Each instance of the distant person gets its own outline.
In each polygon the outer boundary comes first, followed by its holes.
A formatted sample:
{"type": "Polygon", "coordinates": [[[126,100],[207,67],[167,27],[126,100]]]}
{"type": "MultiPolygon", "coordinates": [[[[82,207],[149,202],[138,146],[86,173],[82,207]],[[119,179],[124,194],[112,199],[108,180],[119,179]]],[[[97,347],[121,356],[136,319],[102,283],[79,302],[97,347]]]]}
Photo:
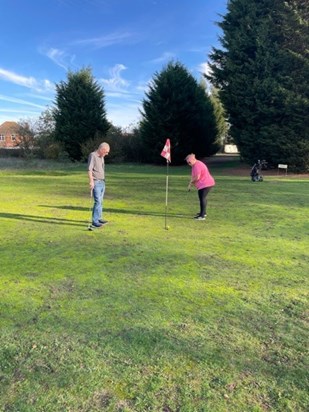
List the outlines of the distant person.
{"type": "Polygon", "coordinates": [[[195,215],[194,218],[196,220],[205,220],[207,215],[206,211],[207,205],[207,196],[212,187],[215,185],[215,180],[211,175],[206,165],[202,162],[196,159],[195,154],[191,153],[186,158],[187,164],[192,167],[191,179],[188,187],[188,191],[190,191],[193,184],[197,188],[200,205],[200,212],[195,215]]]}
{"type": "Polygon", "coordinates": [[[88,160],[88,172],[89,182],[90,188],[93,194],[94,202],[92,213],[92,226],[96,227],[100,227],[108,222],[102,218],[103,210],[103,200],[105,189],[105,166],[104,157],[109,154],[110,148],[109,143],[104,142],[99,145],[98,149],[90,154],[88,160]]]}

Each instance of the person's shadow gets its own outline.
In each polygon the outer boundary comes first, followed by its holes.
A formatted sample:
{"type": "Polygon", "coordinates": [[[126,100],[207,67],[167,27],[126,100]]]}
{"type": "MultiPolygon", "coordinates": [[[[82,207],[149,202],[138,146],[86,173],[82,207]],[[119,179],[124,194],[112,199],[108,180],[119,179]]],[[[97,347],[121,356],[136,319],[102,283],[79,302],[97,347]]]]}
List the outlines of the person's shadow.
{"type": "MultiPolygon", "coordinates": [[[[47,208],[69,210],[86,212],[89,211],[89,221],[84,220],[70,219],[55,217],[50,217],[35,215],[28,215],[20,213],[16,213],[0,212],[0,219],[13,219],[25,221],[49,224],[64,225],[82,227],[89,224],[91,220],[92,208],[91,209],[84,207],[74,206],[68,205],[58,206],[42,205],[38,207],[47,208]]],[[[114,208],[104,208],[104,212],[114,214],[124,214],[144,216],[164,217],[166,212],[149,212],[141,210],[116,209],[114,208]]],[[[180,218],[182,219],[191,217],[185,215],[172,213],[168,212],[167,217],[180,218]]]]}
{"type": "MultiPolygon", "coordinates": [[[[165,216],[165,212],[155,212],[153,211],[149,212],[141,210],[118,209],[114,208],[105,208],[104,206],[104,212],[106,213],[125,214],[147,216],[152,216],[163,217],[165,216]]],[[[65,205],[61,206],[39,205],[40,207],[49,208],[80,211],[87,211],[92,212],[92,207],[91,209],[84,207],[75,206],[71,206],[65,205]]],[[[182,214],[170,213],[168,210],[167,214],[169,217],[182,218],[190,217],[182,214]]]]}
{"type": "Polygon", "coordinates": [[[32,222],[62,225],[77,226],[83,226],[87,223],[83,220],[75,220],[62,218],[50,217],[33,215],[29,215],[13,213],[0,212],[0,219],[13,219],[32,222]]]}

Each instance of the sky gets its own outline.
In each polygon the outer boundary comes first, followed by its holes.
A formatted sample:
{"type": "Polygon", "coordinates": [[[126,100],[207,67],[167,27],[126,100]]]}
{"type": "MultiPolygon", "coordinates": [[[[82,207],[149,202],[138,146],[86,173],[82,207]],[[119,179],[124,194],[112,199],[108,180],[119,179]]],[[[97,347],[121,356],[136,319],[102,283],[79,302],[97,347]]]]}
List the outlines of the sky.
{"type": "Polygon", "coordinates": [[[47,0],[0,0],[1,29],[0,44],[0,125],[5,121],[18,121],[38,118],[47,108],[52,108],[55,100],[55,85],[67,80],[68,70],[75,72],[87,67],[91,67],[94,78],[104,91],[107,117],[114,125],[125,129],[134,126],[141,118],[140,111],[145,94],[154,75],[162,71],[170,61],[177,61],[183,64],[199,82],[207,69],[208,56],[212,48],[220,46],[219,37],[221,33],[217,23],[226,12],[227,0],[47,0]]]}

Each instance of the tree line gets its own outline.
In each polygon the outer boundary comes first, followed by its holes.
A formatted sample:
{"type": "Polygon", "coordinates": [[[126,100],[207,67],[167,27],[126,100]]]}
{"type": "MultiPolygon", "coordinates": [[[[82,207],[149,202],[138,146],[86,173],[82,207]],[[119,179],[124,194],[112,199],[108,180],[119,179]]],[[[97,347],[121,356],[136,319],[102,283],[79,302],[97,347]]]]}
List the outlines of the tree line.
{"type": "Polygon", "coordinates": [[[20,125],[30,149],[29,129],[40,156],[51,158],[66,158],[76,161],[85,160],[89,153],[104,139],[111,144],[111,160],[146,162],[158,163],[162,161],[158,155],[164,145],[166,138],[170,138],[173,146],[173,164],[182,164],[187,153],[194,152],[200,159],[217,153],[227,139],[237,144],[241,156],[245,161],[253,163],[258,159],[266,159],[270,164],[287,163],[292,170],[301,171],[309,170],[308,84],[309,74],[308,45],[309,35],[309,3],[304,0],[229,0],[225,14],[218,23],[223,33],[220,39],[220,47],[214,47],[209,56],[209,73],[204,75],[205,81],[198,82],[180,61],[170,61],[161,71],[154,74],[149,88],[142,102],[141,121],[127,132],[107,121],[104,90],[94,78],[90,67],[68,73],[66,80],[56,85],[56,97],[54,106],[42,114],[32,131],[25,122],[20,125]]]}
{"type": "Polygon", "coordinates": [[[221,104],[216,94],[209,95],[203,83],[199,84],[181,62],[168,62],[160,73],[155,73],[143,103],[142,118],[141,122],[128,130],[124,130],[112,124],[107,120],[104,91],[94,78],[90,67],[82,69],[76,72],[68,72],[67,79],[56,85],[56,94],[55,105],[44,112],[36,123],[27,129],[27,122],[21,123],[20,132],[23,142],[29,142],[29,132],[32,128],[33,148],[40,157],[68,159],[75,161],[82,161],[104,140],[108,141],[111,146],[110,161],[126,161],[158,163],[162,161],[160,153],[167,138],[171,139],[173,147],[173,164],[181,164],[188,153],[194,151],[200,158],[214,154],[221,148],[226,130],[223,109],[218,111],[221,104]]]}

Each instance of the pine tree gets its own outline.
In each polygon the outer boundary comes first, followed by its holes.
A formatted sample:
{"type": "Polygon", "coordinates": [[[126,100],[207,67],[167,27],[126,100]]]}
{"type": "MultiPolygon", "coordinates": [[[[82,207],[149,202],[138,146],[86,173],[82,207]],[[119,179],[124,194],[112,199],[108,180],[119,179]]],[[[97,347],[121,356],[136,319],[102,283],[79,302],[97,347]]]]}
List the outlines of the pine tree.
{"type": "Polygon", "coordinates": [[[67,82],[62,81],[56,87],[56,107],[54,111],[55,127],[55,138],[62,143],[69,156],[73,160],[81,160],[82,156],[82,145],[89,140],[99,136],[105,136],[109,128],[109,123],[106,118],[104,96],[104,92],[94,79],[90,68],[86,68],[75,73],[69,72],[67,78],[67,82]]]}
{"type": "Polygon", "coordinates": [[[301,0],[231,0],[228,4],[228,11],[219,25],[223,31],[221,42],[224,49],[214,49],[210,57],[212,74],[208,77],[214,85],[220,89],[220,96],[227,112],[231,126],[230,133],[234,139],[244,159],[251,162],[264,158],[273,164],[284,163],[297,170],[305,170],[309,168],[309,126],[308,122],[309,96],[308,80],[309,76],[309,66],[307,46],[309,38],[308,27],[308,2],[301,0]]]}
{"type": "Polygon", "coordinates": [[[155,74],[150,89],[143,102],[142,120],[140,127],[141,138],[144,144],[144,160],[156,163],[161,163],[160,153],[167,138],[171,138],[172,152],[172,163],[177,164],[183,163],[186,155],[192,152],[201,158],[213,154],[218,150],[216,122],[212,105],[209,97],[204,90],[182,64],[178,62],[170,62],[161,72],[155,74]]]}
{"type": "Polygon", "coordinates": [[[228,136],[228,132],[229,126],[226,118],[226,114],[223,106],[220,100],[218,91],[217,89],[213,87],[210,92],[210,99],[212,103],[216,120],[217,130],[217,142],[220,143],[221,148],[223,149],[224,145],[226,142],[228,136]]]}

